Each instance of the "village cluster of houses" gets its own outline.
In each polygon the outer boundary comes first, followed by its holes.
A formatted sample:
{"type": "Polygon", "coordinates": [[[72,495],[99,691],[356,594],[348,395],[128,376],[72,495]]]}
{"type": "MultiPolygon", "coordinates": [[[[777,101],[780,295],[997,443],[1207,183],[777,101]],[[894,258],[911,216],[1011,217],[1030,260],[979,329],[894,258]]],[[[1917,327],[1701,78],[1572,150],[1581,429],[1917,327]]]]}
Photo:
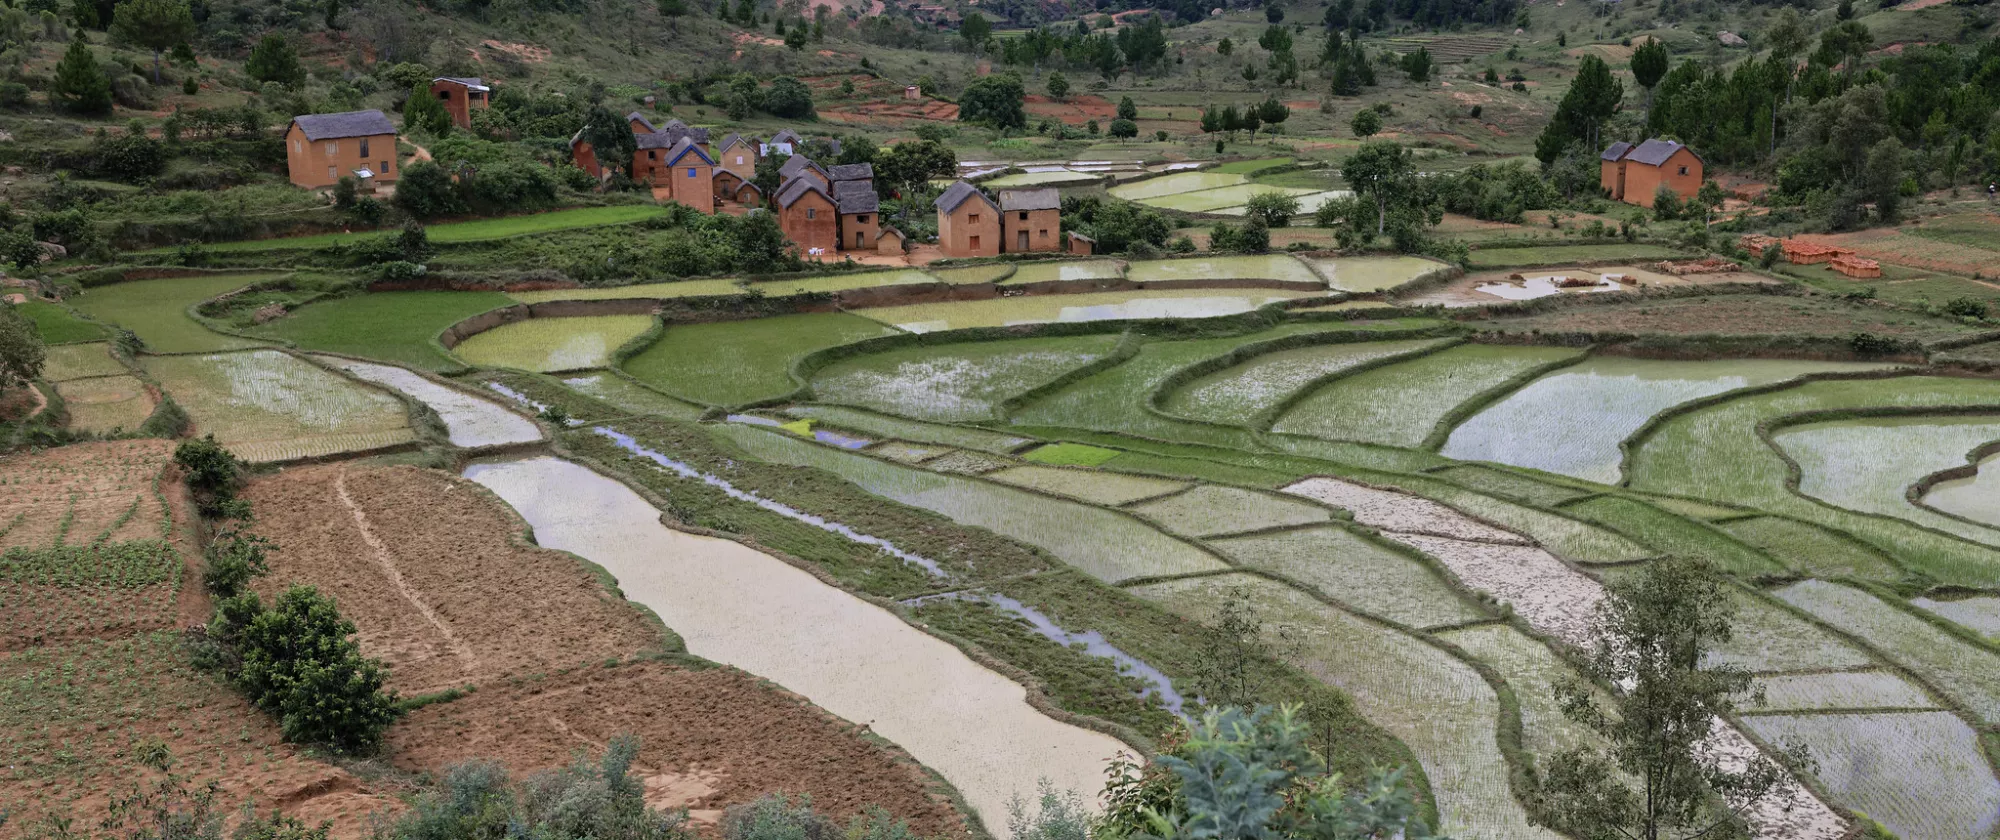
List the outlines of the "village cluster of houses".
{"type": "MultiPolygon", "coordinates": [[[[710,131],[675,119],[657,126],[636,111],[626,117],[637,142],[628,177],[651,188],[657,200],[676,202],[705,213],[770,211],[804,257],[826,259],[844,252],[902,256],[908,249],[905,233],[883,221],[871,163],[822,165],[804,156],[805,139],[788,128],[763,141],[732,132],[713,144],[710,131]],[[766,197],[754,182],[758,161],[775,154],[786,155],[775,194],[766,197]]],[[[941,257],[997,256],[1001,253],[1058,252],[1091,253],[1092,239],[1060,231],[1060,195],[1055,188],[998,191],[997,200],[966,181],[957,181],[935,200],[941,257]]],[[[379,110],[297,116],[285,132],[289,173],[293,184],[310,189],[328,188],[352,175],[367,189],[398,180],[397,127],[379,110]]],[[[490,105],[491,88],[478,78],[438,77],[430,88],[460,128],[470,128],[472,112],[490,105]]],[[[591,145],[579,135],[570,140],[572,163],[597,178],[609,176],[591,145]]],[[[838,155],[838,141],[829,139],[826,144],[838,155]]]]}

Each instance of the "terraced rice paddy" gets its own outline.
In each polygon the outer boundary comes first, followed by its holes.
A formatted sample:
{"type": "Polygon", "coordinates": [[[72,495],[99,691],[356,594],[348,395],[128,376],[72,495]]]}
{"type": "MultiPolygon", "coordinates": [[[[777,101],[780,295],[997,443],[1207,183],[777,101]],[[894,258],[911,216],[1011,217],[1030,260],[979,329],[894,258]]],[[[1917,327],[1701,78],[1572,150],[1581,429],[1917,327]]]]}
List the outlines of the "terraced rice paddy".
{"type": "Polygon", "coordinates": [[[1638,500],[1614,496],[1599,496],[1562,507],[1563,511],[1622,534],[1662,555],[1703,557],[1726,571],[1745,576],[1781,573],[1787,569],[1763,552],[1739,541],[1725,531],[1675,515],[1638,500]]]}
{"type": "Polygon", "coordinates": [[[1892,582],[1903,573],[1880,552],[1856,540],[1808,523],[1777,517],[1759,516],[1716,523],[1717,527],[1747,544],[1763,551],[1782,565],[1818,576],[1829,577],[1855,577],[1892,582]]]}
{"type": "Polygon", "coordinates": [[[699,297],[704,296],[724,296],[744,294],[744,289],[735,279],[698,279],[609,287],[562,289],[510,292],[506,296],[518,302],[533,303],[561,300],[596,300],[699,297]]]}
{"type": "Polygon", "coordinates": [[[565,386],[603,401],[630,413],[665,417],[684,420],[697,420],[704,411],[702,407],[664,395],[608,371],[566,377],[561,380],[565,386]]]}
{"type": "Polygon", "coordinates": [[[1386,367],[1375,368],[1326,384],[1285,412],[1272,427],[1273,431],[1316,437],[1411,447],[1423,446],[1456,407],[1496,389],[1509,388],[1515,379],[1578,358],[1582,352],[1564,348],[1504,347],[1467,344],[1386,367]]]}
{"type": "Polygon", "coordinates": [[[1919,675],[1988,725],[2000,720],[2000,654],[1952,637],[1916,616],[1906,613],[1863,591],[1831,582],[1808,580],[1780,589],[1774,594],[1844,632],[1857,636],[1902,666],[1919,675]]]}
{"type": "Polygon", "coordinates": [[[1270,416],[1298,393],[1319,381],[1359,367],[1403,356],[1423,353],[1450,343],[1444,339],[1417,339],[1413,340],[1318,345],[1281,350],[1259,356],[1189,382],[1169,391],[1161,401],[1161,408],[1168,413],[1196,420],[1227,425],[1259,426],[1270,421],[1270,416]]]}
{"type": "Polygon", "coordinates": [[[1296,501],[1274,494],[1214,485],[1202,485],[1172,496],[1129,506],[1129,510],[1146,518],[1170,532],[1195,537],[1207,537],[1321,523],[1331,520],[1331,513],[1325,508],[1296,501]]]}
{"type": "Polygon", "coordinates": [[[850,273],[746,283],[744,287],[768,296],[785,296],[812,293],[829,293],[847,290],[899,285],[938,283],[937,279],[919,270],[904,269],[888,271],[850,273]]]}
{"type": "Polygon", "coordinates": [[[1906,493],[1910,487],[1929,474],[1965,464],[1970,450],[2000,439],[2000,420],[1993,417],[1909,417],[1905,418],[1871,418],[1787,427],[1774,433],[1774,442],[1800,466],[1799,492],[1848,509],[1897,517],[1991,545],[2000,545],[2000,531],[1960,520],[1909,503],[1906,493]]]}
{"type": "Polygon", "coordinates": [[[1418,257],[1398,256],[1394,257],[1313,257],[1305,260],[1327,278],[1332,288],[1348,292],[1363,293],[1383,291],[1395,288],[1432,273],[1449,270],[1449,265],[1418,257]]]}
{"type": "MultiPolygon", "coordinates": [[[[1243,207],[1253,195],[1273,193],[1323,200],[1328,194],[1316,189],[1251,183],[1248,173],[1218,168],[1210,171],[1176,173],[1110,188],[1111,196],[1159,208],[1191,212],[1218,212],[1243,207]]],[[[1301,203],[1302,211],[1308,212],[1318,205],[1315,200],[1312,204],[1301,203]]]]}
{"type": "Polygon", "coordinates": [[[212,332],[187,313],[191,307],[209,298],[278,276],[272,274],[199,275],[199,276],[132,281],[93,288],[67,301],[74,309],[107,323],[134,331],[145,343],[148,350],[157,353],[197,353],[256,346],[258,341],[212,332]]]}
{"type": "Polygon", "coordinates": [[[412,291],[355,295],[313,302],[279,319],[251,328],[252,334],[288,343],[302,350],[357,356],[423,370],[450,371],[465,367],[441,348],[436,338],[443,330],[469,317],[509,305],[509,297],[496,292],[412,291]]]}
{"type": "Polygon", "coordinates": [[[1011,452],[1033,442],[1031,438],[967,427],[908,420],[834,406],[806,405],[787,409],[788,414],[817,420],[839,427],[900,439],[996,453],[1011,452]]]}
{"type": "Polygon", "coordinates": [[[1004,175],[986,182],[982,185],[997,188],[1009,188],[1055,186],[1074,186],[1098,183],[1104,180],[1104,176],[1100,174],[1064,170],[1052,172],[1027,172],[1004,175]]]}
{"type": "Polygon", "coordinates": [[[385,392],[353,382],[279,351],[253,350],[228,353],[147,358],[144,366],[188,413],[198,434],[212,434],[236,455],[252,462],[285,461],[398,446],[416,440],[404,404],[385,392]]]}
{"type": "Polygon", "coordinates": [[[101,342],[46,346],[43,378],[49,381],[60,382],[66,380],[128,373],[127,368],[110,354],[110,345],[101,342]]]}
{"type": "Polygon", "coordinates": [[[1581,674],[1540,642],[1506,624],[1487,624],[1442,632],[1439,637],[1495,668],[1515,692],[1522,711],[1522,746],[1546,767],[1548,761],[1569,750],[1584,747],[1603,749],[1606,743],[1597,733],[1571,720],[1563,711],[1554,687],[1569,682],[1582,682],[1581,674]]]}
{"type": "Polygon", "coordinates": [[[1109,506],[1116,506],[1161,496],[1189,488],[1187,483],[1111,473],[1042,466],[1021,466],[1001,470],[984,475],[988,480],[1109,506]]]}
{"type": "Polygon", "coordinates": [[[1826,630],[1774,604],[1746,594],[1738,594],[1732,639],[1710,654],[1705,661],[1712,664],[1734,664],[1752,672],[1769,673],[1792,671],[1816,671],[1873,667],[1876,663],[1864,653],[1826,630]]]}
{"type": "Polygon", "coordinates": [[[943,282],[954,285],[964,285],[986,283],[997,283],[1009,277],[1018,266],[1010,262],[954,268],[933,269],[929,272],[943,282]]]}
{"type": "Polygon", "coordinates": [[[535,372],[555,372],[607,367],[612,361],[612,353],[654,327],[655,318],[645,315],[606,315],[577,317],[535,318],[503,325],[468,337],[453,348],[453,353],[469,364],[486,367],[510,368],[535,372]]]}
{"type": "Polygon", "coordinates": [[[1915,709],[1936,708],[1936,704],[1917,686],[1892,673],[1877,671],[1848,671],[1844,672],[1768,675],[1756,678],[1754,688],[1765,693],[1763,704],[1743,704],[1743,711],[1761,713],[1869,709],[1915,709]]]}
{"type": "Polygon", "coordinates": [[[1204,318],[1240,314],[1275,302],[1310,297],[1315,293],[1265,289],[1234,292],[1223,290],[1182,289],[1025,296],[973,301],[870,308],[859,311],[876,322],[919,334],[948,330],[1033,324],[1119,320],[1204,318]]]}
{"type": "Polygon", "coordinates": [[[1952,479],[1934,484],[1922,499],[1923,503],[1942,512],[2000,528],[2000,458],[1990,456],[1981,460],[1974,475],[1966,478],[1952,479]]]}
{"type": "Polygon", "coordinates": [[[802,357],[817,351],[866,339],[895,334],[894,330],[855,315],[836,313],[781,316],[754,320],[671,326],[658,340],[622,364],[624,371],[671,395],[700,404],[730,406],[783,397],[804,384],[793,378],[791,370],[802,357]]]}
{"type": "Polygon", "coordinates": [[[1618,446],[1651,417],[1677,404],[1723,392],[1796,378],[1808,374],[1876,369],[1884,366],[1861,363],[1781,360],[1667,361],[1600,355],[1547,374],[1490,405],[1455,427],[1439,453],[1455,459],[1488,461],[1547,471],[1602,483],[1617,483],[1622,454],[1618,446]]]}
{"type": "Polygon", "coordinates": [[[1948,600],[1937,600],[1919,597],[1911,600],[1912,605],[1940,616],[1990,639],[2000,641],[2000,597],[1986,596],[1976,596],[1967,598],[1948,600]]]}
{"type": "Polygon", "coordinates": [[[1117,186],[1110,190],[1111,196],[1132,201],[1143,201],[1170,195],[1233,186],[1245,183],[1247,179],[1242,174],[1205,171],[1175,173],[1117,186]]]}
{"type": "Polygon", "coordinates": [[[1415,628],[1446,626],[1489,618],[1488,614],[1467,597],[1452,589],[1443,578],[1418,558],[1375,543],[1339,527],[1331,526],[1213,540],[1209,544],[1242,566],[1282,576],[1350,609],[1415,628]]]}
{"type": "Polygon", "coordinates": [[[1758,716],[1744,719],[1748,726],[1767,741],[1803,743],[1818,766],[1816,775],[1836,797],[1862,811],[1902,837],[1937,838],[1941,840],[1981,840],[1990,836],[2000,821],[2000,787],[1980,750],[1976,733],[1956,716],[1947,712],[1758,716]]]}
{"type": "Polygon", "coordinates": [[[71,380],[57,383],[56,387],[63,399],[72,427],[97,434],[137,431],[154,410],[154,404],[144,383],[129,375],[113,375],[71,380]]]}
{"type": "Polygon", "coordinates": [[[1221,278],[1253,278],[1323,285],[1326,281],[1305,264],[1290,256],[1278,254],[1190,258],[1133,262],[1128,265],[1125,277],[1136,282],[1191,281],[1221,278]]]}
{"type": "Polygon", "coordinates": [[[1074,282],[1096,280],[1115,280],[1124,276],[1123,264],[1115,260],[1100,259],[1068,262],[1032,262],[1019,264],[1011,276],[1002,281],[1003,285],[1049,282],[1074,282]]]}
{"type": "Polygon", "coordinates": [[[450,443],[455,446],[473,448],[541,440],[543,435],[534,422],[503,407],[495,402],[430,380],[401,368],[329,357],[316,357],[323,363],[363,379],[400,392],[424,404],[437,413],[446,428],[450,443]]]}
{"type": "Polygon", "coordinates": [[[920,345],[843,360],[819,371],[812,379],[813,394],[819,401],[860,407],[911,418],[944,422],[986,421],[995,419],[1001,403],[1105,357],[1120,343],[1117,334],[940,345],[920,345]]]}

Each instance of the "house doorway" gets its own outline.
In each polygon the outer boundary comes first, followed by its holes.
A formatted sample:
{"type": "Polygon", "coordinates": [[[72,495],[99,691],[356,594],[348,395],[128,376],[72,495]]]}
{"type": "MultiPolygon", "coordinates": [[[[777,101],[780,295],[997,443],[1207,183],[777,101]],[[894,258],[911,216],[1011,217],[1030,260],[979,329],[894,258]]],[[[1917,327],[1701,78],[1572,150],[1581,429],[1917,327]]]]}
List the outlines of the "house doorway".
{"type": "Polygon", "coordinates": [[[856,231],[854,247],[857,249],[861,249],[865,248],[865,232],[856,231]]]}
{"type": "Polygon", "coordinates": [[[1025,230],[1017,232],[1017,250],[1022,251],[1028,250],[1030,240],[1029,233],[1025,230]]]}

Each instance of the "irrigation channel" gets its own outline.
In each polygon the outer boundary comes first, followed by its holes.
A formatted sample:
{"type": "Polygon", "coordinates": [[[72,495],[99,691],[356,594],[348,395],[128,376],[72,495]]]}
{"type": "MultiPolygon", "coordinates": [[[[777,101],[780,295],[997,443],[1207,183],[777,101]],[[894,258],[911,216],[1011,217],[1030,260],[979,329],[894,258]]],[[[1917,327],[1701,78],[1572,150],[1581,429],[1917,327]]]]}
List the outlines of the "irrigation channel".
{"type": "MultiPolygon", "coordinates": [[[[1096,791],[1111,759],[1139,751],[1110,736],[1053,719],[1028,703],[1026,689],[893,614],[779,559],[732,540],[675,531],[662,523],[662,512],[626,485],[573,462],[546,454],[475,461],[462,474],[492,491],[528,521],[538,545],[574,553],[604,568],[628,598],[650,609],[685,640],[689,652],[778,683],[832,713],[895,743],[953,785],[986,826],[1003,826],[1011,798],[1030,800],[1043,779],[1058,789],[1096,791]]],[[[351,371],[429,404],[444,418],[456,445],[460,428],[482,430],[475,440],[522,439],[506,418],[521,418],[497,404],[437,384],[400,368],[372,365],[351,371]]],[[[936,563],[851,529],[750,494],[601,427],[593,431],[681,476],[703,480],[740,499],[860,542],[938,574],[936,563]]],[[[1097,639],[1091,653],[1111,658],[1178,707],[1178,696],[1161,673],[1097,639]]],[[[1024,607],[1013,611],[1053,638],[1070,639],[1068,632],[1024,607]]]]}

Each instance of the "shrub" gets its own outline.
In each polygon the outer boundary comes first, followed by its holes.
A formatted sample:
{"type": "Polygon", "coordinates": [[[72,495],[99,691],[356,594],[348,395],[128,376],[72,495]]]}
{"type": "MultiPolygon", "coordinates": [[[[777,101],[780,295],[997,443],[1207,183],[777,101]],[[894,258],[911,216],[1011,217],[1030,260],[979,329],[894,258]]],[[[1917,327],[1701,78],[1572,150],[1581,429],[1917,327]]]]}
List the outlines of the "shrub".
{"type": "Polygon", "coordinates": [[[426,266],[402,260],[396,260],[377,264],[377,279],[387,282],[407,282],[424,276],[427,271],[426,266]]]}
{"type": "Polygon", "coordinates": [[[1270,192],[1253,195],[1246,203],[1246,215],[1260,218],[1267,227],[1288,227],[1292,217],[1299,212],[1299,203],[1297,198],[1287,194],[1270,192]]]}
{"type": "Polygon", "coordinates": [[[201,438],[182,442],[175,449],[174,460],[184,471],[183,480],[192,492],[199,507],[204,515],[213,517],[219,513],[222,505],[232,500],[242,484],[244,463],[215,440],[212,433],[201,438]]]}
{"type": "Polygon", "coordinates": [[[1849,337],[1850,350],[1861,356],[1873,356],[1884,355],[1895,352],[1898,348],[1896,342],[1892,339],[1866,332],[1858,332],[1849,337]]]}
{"type": "Polygon", "coordinates": [[[1120,118],[1113,120],[1109,125],[1108,132],[1111,137],[1118,138],[1133,138],[1137,136],[1138,129],[1135,121],[1120,118]]]}
{"type": "Polygon", "coordinates": [[[749,804],[733,806],[724,813],[720,826],[724,840],[842,840],[844,834],[836,823],[813,809],[809,797],[801,795],[795,800],[781,793],[767,795],[749,804]]]}
{"type": "Polygon", "coordinates": [[[445,216],[465,214],[469,210],[445,170],[432,162],[422,161],[406,166],[397,187],[393,202],[413,217],[425,220],[445,216]]]}
{"type": "Polygon", "coordinates": [[[613,738],[597,762],[580,757],[568,767],[539,773],[518,786],[512,784],[503,766],[482,760],[449,767],[441,784],[419,796],[399,818],[377,831],[378,840],[442,840],[446,838],[526,837],[553,840],[692,840],[684,812],[660,812],[645,804],[644,787],[629,771],[640,743],[628,734],[613,738]]]}
{"type": "Polygon", "coordinates": [[[26,84],[10,81],[0,83],[0,108],[15,110],[25,109],[30,103],[30,90],[26,84]]]}
{"type": "Polygon", "coordinates": [[[357,628],[339,614],[335,601],[306,586],[292,586],[268,610],[255,593],[245,592],[222,602],[209,628],[210,638],[222,648],[222,665],[227,676],[254,704],[277,716],[285,739],[297,743],[324,744],[342,751],[367,751],[378,745],[382,733],[399,713],[395,696],[383,690],[384,674],[380,662],[363,657],[352,637],[357,628]]]}
{"type": "Polygon", "coordinates": [[[1970,297],[1957,297],[1944,304],[1943,311],[1948,314],[1958,317],[1983,319],[1987,317],[1989,313],[1988,305],[1985,301],[1970,297]]]}
{"type": "Polygon", "coordinates": [[[235,597],[252,578],[263,575],[268,571],[267,552],[275,549],[265,537],[244,532],[237,528],[223,530],[205,549],[206,567],[203,580],[208,591],[219,600],[235,597]]]}

